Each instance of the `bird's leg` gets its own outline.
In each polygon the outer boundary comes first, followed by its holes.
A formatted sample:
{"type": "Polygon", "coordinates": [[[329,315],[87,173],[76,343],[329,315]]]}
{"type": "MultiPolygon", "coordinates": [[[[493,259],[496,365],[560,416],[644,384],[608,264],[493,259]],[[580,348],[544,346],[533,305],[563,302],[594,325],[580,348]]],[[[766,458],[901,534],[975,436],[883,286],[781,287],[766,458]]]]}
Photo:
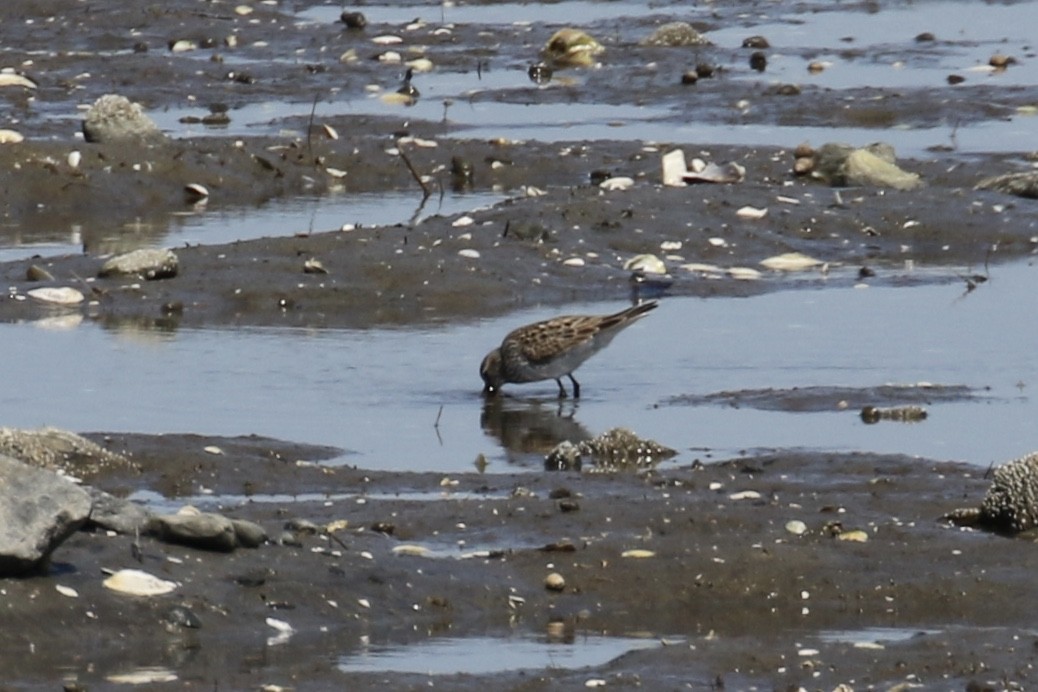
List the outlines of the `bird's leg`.
{"type": "Polygon", "coordinates": [[[567,393],[560,379],[558,378],[554,378],[559,388],[559,399],[563,399],[567,398],[567,393]]]}
{"type": "Polygon", "coordinates": [[[568,376],[573,386],[574,398],[580,398],[580,387],[579,382],[576,381],[572,374],[569,374],[568,376]]]}

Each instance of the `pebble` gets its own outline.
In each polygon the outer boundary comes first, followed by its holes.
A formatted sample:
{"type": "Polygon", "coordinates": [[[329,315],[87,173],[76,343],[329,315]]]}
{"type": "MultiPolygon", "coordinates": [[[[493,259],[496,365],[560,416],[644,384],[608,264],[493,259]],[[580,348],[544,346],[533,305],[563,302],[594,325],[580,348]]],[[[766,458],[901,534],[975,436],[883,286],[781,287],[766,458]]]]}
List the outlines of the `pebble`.
{"type": "Polygon", "coordinates": [[[551,591],[560,592],[565,589],[565,580],[563,576],[556,572],[554,572],[547,575],[545,579],[545,588],[551,591]]]}
{"type": "Polygon", "coordinates": [[[785,253],[762,260],[760,264],[769,269],[783,271],[799,271],[809,269],[824,264],[821,260],[809,256],[801,253],[793,252],[789,253],[785,253]]]}
{"type": "Polygon", "coordinates": [[[785,526],[786,531],[795,535],[803,535],[807,530],[807,526],[803,521],[797,520],[791,520],[786,523],[785,526]]]}
{"type": "Polygon", "coordinates": [[[459,256],[471,259],[479,259],[480,255],[479,251],[474,249],[466,248],[458,251],[459,256]]]}

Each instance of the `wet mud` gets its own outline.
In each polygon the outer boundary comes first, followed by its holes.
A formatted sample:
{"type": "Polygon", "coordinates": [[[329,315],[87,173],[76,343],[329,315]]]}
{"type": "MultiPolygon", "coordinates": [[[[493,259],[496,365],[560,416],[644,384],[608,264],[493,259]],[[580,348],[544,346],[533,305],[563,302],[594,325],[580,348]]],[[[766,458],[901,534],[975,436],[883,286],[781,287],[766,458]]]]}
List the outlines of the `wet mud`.
{"type": "MultiPolygon", "coordinates": [[[[636,473],[408,474],[326,463],[337,451],[259,437],[227,439],[111,433],[90,437],[135,459],[140,471],[103,474],[90,482],[121,497],[146,492],[173,506],[186,501],[262,524],[275,539],[290,518],[338,529],[225,556],[135,538],[81,531],[59,548],[49,575],[0,582],[0,682],[5,689],[109,689],[116,675],[153,668],[176,676],[169,689],[337,688],[568,689],[599,679],[618,689],[874,688],[979,689],[1027,688],[1034,679],[1036,586],[1025,566],[1029,543],[948,526],[938,518],[957,507],[978,505],[989,482],[983,469],[902,456],[795,452],[703,465],[689,449],[656,469],[636,473]],[[404,646],[431,638],[520,635],[564,643],[595,635],[648,637],[661,643],[599,666],[429,677],[411,673],[343,673],[339,664],[374,643],[404,646]],[[103,590],[102,570],[136,566],[180,583],[172,596],[137,600],[103,590]],[[196,630],[170,621],[171,606],[188,607],[202,623],[196,630]],[[289,622],[295,633],[280,638],[268,618],[289,622]],[[566,579],[561,592],[544,588],[551,571],[566,579]],[[425,548],[424,556],[393,551],[406,544],[425,548]]],[[[0,106],[25,143],[0,145],[2,235],[32,243],[77,228],[83,253],[1,263],[0,320],[93,320],[116,330],[251,326],[362,327],[471,319],[528,305],[639,296],[624,262],[643,252],[665,257],[673,280],[664,295],[743,296],[790,288],[954,282],[978,291],[1003,261],[1032,255],[1038,243],[1035,202],[972,189],[981,178],[1031,166],[1027,153],[962,155],[946,142],[898,164],[926,181],[920,190],[836,189],[794,174],[792,146],[736,147],[697,141],[582,140],[578,126],[567,143],[470,138],[451,121],[415,121],[403,107],[380,114],[322,116],[321,99],[362,96],[368,83],[395,90],[404,69],[381,62],[371,36],[405,29],[371,25],[362,34],[302,17],[316,3],[250,4],[252,14],[236,14],[234,3],[50,3],[14,1],[4,9],[24,20],[0,22],[5,64],[31,74],[39,88],[2,87],[0,106]],[[451,186],[508,192],[513,198],[493,208],[388,228],[286,228],[282,237],[176,248],[181,271],[169,280],[96,277],[112,252],[157,243],[180,215],[205,213],[183,190],[190,183],[209,188],[208,210],[258,208],[271,199],[314,193],[408,190],[424,198],[408,162],[430,187],[427,208],[451,186]],[[88,145],[76,136],[83,106],[112,91],[142,103],[149,112],[193,107],[199,114],[274,101],[316,105],[310,117],[275,118],[257,134],[222,136],[218,128],[157,144],[88,145]],[[660,157],[675,146],[709,161],[744,165],[745,182],[661,188],[660,157]],[[39,286],[74,286],[88,297],[81,306],[59,308],[25,297],[39,286]],[[791,251],[817,258],[821,265],[799,273],[762,270],[761,260],[791,251]],[[631,189],[604,191],[596,182],[611,175],[633,178],[631,189]],[[759,280],[739,280],[723,272],[740,266],[760,269],[759,280]],[[745,220],[735,212],[745,206],[769,209],[763,220],[745,220]],[[471,179],[451,175],[454,158],[471,166],[471,179]],[[29,281],[30,264],[46,268],[53,280],[29,281]],[[183,55],[168,49],[178,39],[200,46],[183,55]],[[315,258],[328,273],[303,272],[315,258]],[[719,266],[718,274],[682,264],[719,266]],[[359,60],[339,61],[352,48],[359,60]]],[[[965,127],[1009,117],[1034,94],[972,77],[959,87],[843,92],[806,86],[797,97],[751,77],[741,48],[725,46],[679,54],[636,44],[658,21],[640,20],[586,26],[609,40],[610,65],[556,89],[485,90],[468,98],[516,104],[582,99],[605,104],[689,99],[686,120],[867,127],[924,126],[953,121],[965,127]],[[680,74],[704,59],[729,66],[721,78],[699,80],[692,102],[680,74]],[[758,106],[735,116],[730,105],[744,98],[758,106]]],[[[485,69],[525,70],[551,31],[535,25],[456,25],[449,34],[419,33],[438,69],[477,74],[485,69]]],[[[736,392],[720,400],[676,400],[663,405],[730,405],[813,411],[833,405],[900,405],[984,395],[955,387],[953,392],[736,392]]],[[[523,410],[487,408],[482,421],[509,449],[536,450],[586,434],[565,419],[531,432],[522,427],[523,410]]],[[[701,31],[742,22],[743,3],[717,3],[701,31]]],[[[911,59],[921,48],[906,37],[888,51],[911,59]]]]}

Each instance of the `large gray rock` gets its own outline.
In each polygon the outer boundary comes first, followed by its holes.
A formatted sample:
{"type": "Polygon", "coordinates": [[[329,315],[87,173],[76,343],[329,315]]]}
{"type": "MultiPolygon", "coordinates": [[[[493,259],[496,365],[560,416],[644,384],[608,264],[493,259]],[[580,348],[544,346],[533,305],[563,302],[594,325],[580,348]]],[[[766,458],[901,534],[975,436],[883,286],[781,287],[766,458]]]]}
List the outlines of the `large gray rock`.
{"type": "Polygon", "coordinates": [[[156,125],[142,110],[139,104],[133,103],[123,96],[108,94],[100,97],[87,111],[82,127],[86,142],[107,143],[129,141],[157,142],[164,140],[165,136],[156,125]]]}
{"type": "Polygon", "coordinates": [[[92,508],[92,500],[87,492],[70,481],[52,472],[35,468],[8,456],[0,456],[0,577],[13,576],[45,571],[54,550],[86,521],[92,508]]]}

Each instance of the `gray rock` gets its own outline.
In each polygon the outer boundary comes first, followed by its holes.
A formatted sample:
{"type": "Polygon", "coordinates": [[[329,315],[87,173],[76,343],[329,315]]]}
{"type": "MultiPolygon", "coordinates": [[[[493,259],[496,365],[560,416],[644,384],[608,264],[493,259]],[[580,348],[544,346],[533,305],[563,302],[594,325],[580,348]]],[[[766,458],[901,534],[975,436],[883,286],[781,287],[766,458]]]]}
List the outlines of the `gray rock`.
{"type": "Polygon", "coordinates": [[[628,429],[616,427],[590,440],[581,441],[575,444],[569,441],[563,441],[552,450],[546,458],[545,465],[547,470],[581,470],[586,456],[591,463],[586,472],[610,472],[651,467],[664,459],[674,456],[677,452],[652,440],[641,438],[628,429]]]}
{"type": "Polygon", "coordinates": [[[136,469],[135,465],[128,459],[72,432],[50,427],[35,429],[21,429],[0,427],[0,453],[13,457],[34,466],[51,469],[61,469],[73,475],[82,476],[114,467],[136,469]]]}
{"type": "Polygon", "coordinates": [[[665,24],[656,29],[651,35],[641,41],[642,45],[651,46],[681,47],[686,46],[708,46],[713,44],[688,23],[679,21],[665,24]]]}
{"type": "Polygon", "coordinates": [[[0,456],[0,577],[13,576],[44,571],[54,550],[86,521],[91,511],[92,502],[88,493],[67,479],[52,472],[36,468],[8,456],[0,456]]]}
{"type": "Polygon", "coordinates": [[[865,149],[857,149],[848,156],[843,168],[843,174],[847,184],[853,186],[868,186],[889,188],[899,190],[912,190],[921,186],[922,182],[918,174],[910,173],[901,169],[897,165],[874,153],[865,149]]]}
{"type": "Polygon", "coordinates": [[[856,148],[840,143],[827,143],[817,150],[813,175],[835,186],[862,186],[885,187],[902,190],[910,190],[922,186],[922,181],[918,175],[904,171],[897,166],[894,148],[884,143],[875,143],[862,148],[856,148]]]}
{"type": "Polygon", "coordinates": [[[86,142],[106,143],[132,141],[157,142],[164,140],[165,136],[148,116],[144,114],[139,104],[133,103],[124,96],[109,94],[100,97],[87,111],[82,127],[86,142]]]}
{"type": "Polygon", "coordinates": [[[89,520],[90,524],[106,530],[114,531],[121,534],[133,534],[139,531],[144,531],[153,514],[143,507],[127,500],[115,497],[94,487],[87,488],[93,502],[93,508],[89,520]]]}
{"type": "Polygon", "coordinates": [[[268,540],[267,534],[263,527],[251,521],[236,519],[231,520],[234,527],[238,545],[249,548],[257,548],[268,540]]]}
{"type": "Polygon", "coordinates": [[[975,187],[979,190],[988,189],[1026,198],[1038,199],[1038,171],[1027,171],[1025,172],[1005,174],[982,179],[975,187]]]}
{"type": "Polygon", "coordinates": [[[105,277],[119,275],[136,275],[148,280],[154,280],[175,277],[179,270],[179,260],[176,254],[168,249],[140,249],[112,257],[103,264],[99,272],[99,277],[105,277]]]}
{"type": "Polygon", "coordinates": [[[230,519],[214,513],[199,513],[195,514],[179,513],[178,514],[154,516],[147,523],[147,532],[162,541],[181,544],[201,549],[225,552],[233,551],[239,544],[234,524],[230,519]]]}

